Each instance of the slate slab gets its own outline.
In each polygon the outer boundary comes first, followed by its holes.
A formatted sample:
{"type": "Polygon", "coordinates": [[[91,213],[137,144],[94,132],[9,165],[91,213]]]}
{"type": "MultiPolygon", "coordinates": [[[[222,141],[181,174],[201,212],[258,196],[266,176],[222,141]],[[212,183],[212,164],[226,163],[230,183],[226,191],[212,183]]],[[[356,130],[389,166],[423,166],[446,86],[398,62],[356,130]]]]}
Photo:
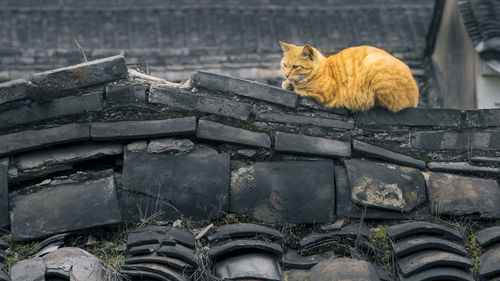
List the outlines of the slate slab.
{"type": "Polygon", "coordinates": [[[89,181],[71,184],[63,184],[52,187],[45,188],[37,192],[26,195],[18,195],[11,198],[10,205],[10,218],[13,241],[17,242],[36,239],[59,233],[83,229],[93,227],[121,223],[121,218],[116,195],[116,188],[114,178],[111,176],[105,178],[89,181]]]}
{"type": "MultiPolygon", "coordinates": [[[[0,228],[6,228],[9,224],[9,201],[8,180],[9,158],[0,158],[0,228]]],[[[1,244],[0,248],[2,248],[1,244]]]]}
{"type": "Polygon", "coordinates": [[[194,134],[196,130],[196,117],[182,117],[184,118],[179,118],[160,120],[134,121],[106,122],[95,122],[90,124],[90,135],[93,140],[113,140],[128,139],[149,138],[169,136],[194,134]]]}
{"type": "Polygon", "coordinates": [[[357,152],[365,156],[371,157],[388,161],[393,163],[420,169],[426,169],[426,164],[424,161],[417,159],[404,155],[387,150],[379,147],[356,140],[352,140],[352,149],[357,152]]]}
{"type": "Polygon", "coordinates": [[[106,101],[106,106],[119,105],[135,105],[142,104],[146,103],[146,85],[142,84],[108,84],[105,89],[106,101]]]}
{"type": "Polygon", "coordinates": [[[453,172],[464,173],[480,174],[487,175],[496,175],[500,174],[500,168],[488,167],[475,166],[470,164],[466,162],[430,162],[427,164],[430,171],[435,171],[453,172]]]}
{"type": "Polygon", "coordinates": [[[240,144],[259,147],[270,148],[271,146],[271,140],[269,136],[265,133],[254,132],[249,130],[243,129],[222,124],[205,120],[199,120],[196,135],[198,138],[210,140],[214,141],[235,143],[240,144]]]}
{"type": "Polygon", "coordinates": [[[441,235],[454,240],[462,241],[464,236],[458,231],[449,227],[432,223],[420,221],[415,221],[417,222],[412,222],[394,225],[395,226],[390,226],[387,230],[387,234],[391,239],[396,240],[400,239],[407,236],[424,233],[435,234],[441,235]]]}
{"type": "Polygon", "coordinates": [[[197,265],[197,260],[195,255],[193,251],[190,249],[184,246],[178,244],[174,246],[168,246],[170,245],[163,246],[156,251],[157,255],[175,258],[178,258],[186,262],[192,266],[196,267],[197,265]]]}
{"type": "Polygon", "coordinates": [[[201,95],[185,92],[175,91],[168,89],[153,87],[150,91],[148,100],[150,103],[167,105],[173,107],[181,108],[187,110],[193,110],[243,120],[248,120],[253,109],[252,105],[242,102],[237,102],[227,99],[203,95],[201,95]]]}
{"type": "Polygon", "coordinates": [[[393,113],[383,108],[375,108],[364,112],[358,112],[356,115],[356,125],[363,128],[375,128],[389,126],[421,126],[444,127],[459,127],[461,116],[461,111],[456,109],[419,108],[408,108],[397,113],[393,113]]]}
{"type": "Polygon", "coordinates": [[[160,248],[160,244],[148,244],[144,245],[140,245],[129,247],[130,248],[126,251],[130,254],[133,255],[141,255],[150,254],[155,252],[160,248]]]}
{"type": "Polygon", "coordinates": [[[167,245],[172,245],[172,246],[176,244],[176,242],[171,235],[156,232],[148,231],[132,231],[128,233],[126,245],[127,243],[127,247],[132,247],[150,244],[167,245]]]}
{"type": "Polygon", "coordinates": [[[313,267],[307,275],[309,279],[302,279],[305,280],[323,281],[342,280],[354,280],[375,281],[379,281],[375,268],[368,262],[360,260],[348,258],[336,258],[334,259],[329,259],[321,262],[313,267]]]}
{"type": "Polygon", "coordinates": [[[469,148],[470,138],[471,132],[441,131],[417,131],[412,133],[411,134],[411,147],[416,149],[420,149],[429,151],[442,150],[465,150],[469,148]]]}
{"type": "Polygon", "coordinates": [[[284,90],[280,88],[256,82],[238,78],[212,73],[201,71],[199,71],[194,74],[192,78],[196,87],[205,88],[219,91],[228,92],[243,96],[257,99],[290,107],[296,107],[297,103],[298,95],[290,91],[284,90]]]}
{"type": "Polygon", "coordinates": [[[426,172],[424,174],[427,184],[427,191],[429,196],[431,211],[436,215],[475,215],[484,218],[500,218],[500,210],[498,207],[500,203],[500,187],[496,180],[472,177],[467,177],[450,174],[426,172]]]}
{"type": "Polygon", "coordinates": [[[494,227],[489,227],[480,231],[475,234],[477,242],[483,247],[486,247],[496,242],[500,241],[500,226],[492,226],[494,227]]]}
{"type": "Polygon", "coordinates": [[[431,268],[406,278],[401,278],[400,281],[412,281],[433,280],[445,280],[468,281],[474,281],[474,279],[469,271],[464,270],[459,268],[441,266],[439,267],[431,268]]]}
{"type": "Polygon", "coordinates": [[[168,280],[183,281],[188,281],[189,279],[188,277],[165,266],[152,263],[137,263],[133,265],[128,265],[126,264],[122,266],[123,271],[124,270],[136,270],[141,271],[148,272],[160,275],[164,277],[168,280]]]}
{"type": "Polygon", "coordinates": [[[392,244],[394,254],[398,257],[413,253],[421,250],[432,249],[438,249],[458,254],[458,255],[467,256],[467,252],[463,246],[457,243],[443,238],[426,235],[421,235],[419,236],[400,241],[392,244]]]}
{"type": "Polygon", "coordinates": [[[229,224],[221,226],[217,230],[215,234],[207,236],[210,243],[218,240],[239,238],[266,237],[274,240],[281,241],[283,237],[281,233],[277,230],[261,225],[249,223],[238,223],[234,224],[229,224]]]}
{"type": "Polygon", "coordinates": [[[488,277],[492,277],[500,273],[500,247],[495,247],[482,254],[480,257],[480,262],[479,275],[483,278],[488,277]]]}
{"type": "Polygon", "coordinates": [[[17,262],[13,264],[10,270],[10,275],[11,281],[24,281],[28,280],[37,281],[45,281],[45,272],[46,268],[42,258],[34,258],[32,259],[28,259],[17,262]]]}
{"type": "Polygon", "coordinates": [[[250,253],[248,254],[240,255],[229,257],[219,261],[215,265],[215,271],[217,276],[224,280],[255,280],[278,281],[282,280],[276,257],[265,253],[250,253]]]}
{"type": "MultiPolygon", "coordinates": [[[[153,212],[163,212],[166,218],[173,219],[178,218],[178,211],[192,219],[216,219],[228,210],[229,180],[230,171],[229,166],[229,155],[206,148],[199,147],[185,155],[151,154],[145,151],[133,152],[126,148],[124,157],[123,178],[123,190],[138,192],[149,196],[157,201],[162,201],[166,202],[153,212]]],[[[140,213],[135,206],[135,220],[139,219],[140,213]]],[[[158,205],[152,204],[149,208],[153,208],[158,205]]],[[[132,200],[130,206],[134,205],[132,200]]]]}
{"type": "Polygon", "coordinates": [[[235,252],[244,252],[242,251],[253,252],[258,251],[272,254],[278,258],[281,258],[283,252],[282,248],[280,244],[268,242],[260,240],[242,239],[236,239],[221,245],[217,245],[210,248],[209,253],[210,257],[215,260],[220,256],[230,253],[235,252]]]}
{"type": "Polygon", "coordinates": [[[0,156],[22,152],[37,149],[42,147],[65,143],[84,141],[89,139],[89,126],[86,124],[69,124],[47,129],[35,130],[28,130],[0,136],[0,156]]]}
{"type": "Polygon", "coordinates": [[[231,173],[230,204],[230,211],[234,213],[248,216],[267,223],[285,222],[296,223],[309,223],[330,221],[334,215],[335,204],[334,183],[334,165],[332,160],[321,160],[317,161],[295,161],[273,162],[259,162],[249,165],[233,161],[233,169],[231,173]],[[313,186],[315,188],[307,188],[313,186]]]}
{"type": "Polygon", "coordinates": [[[450,266],[455,267],[462,268],[466,270],[473,266],[470,260],[466,257],[453,253],[437,250],[431,249],[417,252],[401,258],[397,260],[399,269],[401,274],[405,277],[418,273],[430,268],[438,266],[450,266]]]}
{"type": "Polygon", "coordinates": [[[76,115],[83,114],[87,112],[100,111],[103,109],[103,98],[101,93],[91,93],[82,95],[65,97],[44,102],[45,103],[33,103],[28,105],[24,105],[7,110],[0,113],[0,128],[7,128],[29,123],[60,117],[71,115],[76,115]]]}
{"type": "Polygon", "coordinates": [[[90,86],[100,84],[111,81],[126,78],[128,75],[128,71],[124,57],[120,55],[118,55],[71,66],[34,74],[31,80],[31,82],[37,86],[36,94],[49,94],[90,86]]]}
{"type": "Polygon", "coordinates": [[[473,132],[471,136],[471,145],[472,149],[483,150],[500,150],[500,130],[495,130],[497,131],[489,131],[473,132]]]}
{"type": "Polygon", "coordinates": [[[7,81],[9,82],[0,83],[0,104],[1,104],[22,99],[26,98],[29,86],[27,81],[24,79],[16,79],[18,80],[7,81]]]}
{"type": "Polygon", "coordinates": [[[351,143],[337,140],[294,134],[279,132],[275,132],[275,150],[281,152],[287,152],[310,155],[314,155],[338,158],[343,157],[351,157],[351,143]]]}
{"type": "Polygon", "coordinates": [[[500,127],[500,109],[477,109],[475,110],[466,110],[465,113],[466,123],[467,127],[500,127]]]}
{"type": "Polygon", "coordinates": [[[425,181],[420,171],[416,169],[407,167],[373,162],[356,159],[344,160],[348,176],[349,184],[351,191],[351,198],[356,204],[369,206],[402,212],[409,212],[414,210],[426,200],[425,185],[425,181]]]}
{"type": "Polygon", "coordinates": [[[189,264],[179,259],[175,258],[165,257],[154,254],[149,254],[151,255],[129,256],[125,258],[124,264],[129,264],[131,265],[139,263],[150,263],[161,264],[166,265],[175,269],[182,272],[187,272],[192,271],[193,267],[189,264]]]}
{"type": "Polygon", "coordinates": [[[312,125],[322,127],[335,128],[337,129],[350,130],[354,128],[354,121],[350,120],[345,121],[328,118],[302,116],[268,112],[264,112],[262,113],[256,113],[255,118],[258,121],[263,121],[280,123],[297,124],[312,125]]]}
{"type": "Polygon", "coordinates": [[[186,154],[194,149],[194,143],[187,139],[161,138],[163,139],[154,139],[149,142],[147,146],[147,153],[158,153],[181,154],[186,154]]]}

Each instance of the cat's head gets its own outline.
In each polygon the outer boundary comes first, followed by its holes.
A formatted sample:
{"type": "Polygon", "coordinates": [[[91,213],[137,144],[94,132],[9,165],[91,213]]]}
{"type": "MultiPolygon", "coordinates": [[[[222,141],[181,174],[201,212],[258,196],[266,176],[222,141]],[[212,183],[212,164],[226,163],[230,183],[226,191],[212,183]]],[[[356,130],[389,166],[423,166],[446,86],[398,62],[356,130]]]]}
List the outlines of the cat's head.
{"type": "Polygon", "coordinates": [[[309,45],[298,46],[280,41],[279,42],[283,51],[283,56],[280,64],[282,72],[286,79],[294,83],[300,83],[302,80],[310,75],[318,65],[319,61],[324,56],[318,51],[309,45]]]}

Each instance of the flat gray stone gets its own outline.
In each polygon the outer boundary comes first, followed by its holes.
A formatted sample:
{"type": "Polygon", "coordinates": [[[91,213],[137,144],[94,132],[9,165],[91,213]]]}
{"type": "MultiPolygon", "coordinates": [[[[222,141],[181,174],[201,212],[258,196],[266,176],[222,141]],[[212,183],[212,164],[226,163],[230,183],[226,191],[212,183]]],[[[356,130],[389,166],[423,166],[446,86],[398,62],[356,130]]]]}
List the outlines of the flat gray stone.
{"type": "Polygon", "coordinates": [[[429,170],[434,171],[468,173],[484,175],[496,175],[500,174],[500,168],[487,167],[475,166],[470,164],[466,162],[430,162],[426,165],[428,165],[429,170]]]}
{"type": "Polygon", "coordinates": [[[375,268],[371,264],[365,261],[349,258],[336,258],[334,259],[330,259],[323,261],[311,268],[307,275],[308,279],[303,279],[303,280],[326,281],[358,280],[363,281],[379,281],[375,268]]]}
{"type": "Polygon", "coordinates": [[[372,235],[367,227],[364,225],[355,224],[357,225],[350,225],[345,227],[341,230],[333,231],[325,233],[313,233],[302,238],[299,243],[302,248],[310,247],[328,240],[333,240],[338,237],[356,239],[358,236],[367,240],[369,240],[372,235]]]}
{"type": "Polygon", "coordinates": [[[225,239],[242,238],[262,237],[263,236],[274,240],[281,241],[283,237],[280,231],[261,225],[249,223],[237,223],[235,224],[229,224],[221,226],[217,229],[217,232],[212,235],[209,235],[208,238],[209,242],[213,242],[219,240],[225,239]]]}
{"type": "Polygon", "coordinates": [[[487,131],[473,132],[471,136],[471,148],[477,150],[500,150],[500,130],[496,130],[492,131],[487,131]]]}
{"type": "Polygon", "coordinates": [[[480,231],[475,234],[477,242],[483,247],[486,247],[490,245],[499,241],[500,241],[500,226],[492,226],[494,227],[489,227],[480,231]]]}
{"type": "Polygon", "coordinates": [[[292,115],[277,113],[267,112],[262,113],[256,113],[255,119],[258,121],[263,121],[279,123],[297,124],[312,125],[322,127],[334,128],[339,129],[350,130],[354,128],[354,121],[351,120],[345,121],[328,118],[316,117],[312,117],[296,115],[292,115]]]}
{"type": "Polygon", "coordinates": [[[369,206],[402,212],[410,212],[426,201],[425,185],[425,181],[420,171],[416,169],[402,166],[378,163],[356,159],[344,160],[348,176],[349,184],[351,191],[351,198],[356,204],[369,206]]]}
{"type": "Polygon", "coordinates": [[[0,158],[0,228],[5,228],[9,226],[9,201],[8,180],[9,158],[0,158]]]}
{"type": "Polygon", "coordinates": [[[424,174],[427,184],[427,190],[431,204],[430,206],[434,215],[473,215],[485,218],[500,218],[500,208],[497,207],[500,205],[500,188],[496,180],[471,177],[467,177],[450,174],[428,172],[424,174]]]}
{"type": "Polygon", "coordinates": [[[500,109],[477,109],[475,110],[465,110],[466,123],[467,127],[500,127],[500,109]]]}
{"type": "Polygon", "coordinates": [[[9,82],[0,83],[0,104],[1,104],[22,99],[26,98],[29,86],[27,81],[24,79],[16,79],[18,80],[7,81],[9,82]]]}
{"type": "Polygon", "coordinates": [[[124,263],[132,265],[139,263],[148,263],[163,264],[173,268],[179,271],[183,272],[187,271],[188,272],[193,270],[193,267],[188,263],[176,258],[165,257],[154,254],[149,255],[131,256],[126,257],[124,263]]]}
{"type": "Polygon", "coordinates": [[[132,247],[150,244],[167,245],[172,245],[172,246],[176,244],[176,242],[171,235],[150,231],[132,231],[128,233],[126,245],[127,244],[128,247],[132,247]]]}
{"type": "Polygon", "coordinates": [[[409,255],[402,258],[398,259],[398,265],[401,274],[405,277],[421,272],[433,267],[440,266],[449,266],[461,268],[467,270],[473,266],[470,260],[466,257],[453,253],[437,250],[431,249],[417,252],[409,255]]]}
{"type": "Polygon", "coordinates": [[[100,84],[111,81],[126,78],[128,75],[128,71],[124,57],[120,55],[118,55],[85,63],[34,74],[31,80],[37,87],[36,94],[49,94],[90,86],[100,84]]]}
{"type": "Polygon", "coordinates": [[[372,145],[356,140],[352,140],[352,148],[353,150],[366,156],[384,160],[398,164],[406,166],[413,167],[421,169],[426,169],[426,163],[421,160],[415,159],[411,157],[397,153],[372,145]]]}
{"type": "Polygon", "coordinates": [[[194,143],[187,139],[181,139],[166,138],[162,139],[154,139],[149,142],[147,146],[147,153],[159,153],[180,154],[185,154],[189,152],[194,149],[194,143]]]}
{"type": "Polygon", "coordinates": [[[419,131],[411,133],[411,147],[416,149],[420,149],[429,151],[442,150],[465,150],[469,148],[470,140],[470,132],[442,131],[419,131]]]}
{"type": "Polygon", "coordinates": [[[168,280],[181,281],[188,281],[189,277],[184,275],[181,273],[174,271],[176,270],[171,269],[166,266],[153,263],[135,263],[137,264],[129,265],[126,264],[122,266],[123,271],[124,270],[136,270],[141,271],[148,272],[160,275],[164,277],[168,280]]]}
{"type": "Polygon", "coordinates": [[[364,112],[360,112],[356,114],[356,125],[365,128],[376,128],[390,126],[424,126],[447,127],[457,127],[460,125],[461,115],[461,111],[456,109],[421,108],[408,108],[397,113],[393,113],[383,108],[375,108],[364,112]]]}
{"type": "Polygon", "coordinates": [[[248,216],[267,223],[285,222],[296,223],[330,222],[334,215],[335,205],[334,182],[334,165],[332,160],[320,160],[316,161],[259,162],[249,165],[233,161],[233,169],[231,173],[230,204],[230,212],[248,216]],[[314,185],[314,189],[306,188],[314,185]]]}
{"type": "Polygon", "coordinates": [[[482,254],[480,257],[480,263],[479,274],[482,278],[491,277],[492,277],[499,274],[500,272],[500,247],[495,247],[482,254]]]}
{"type": "Polygon", "coordinates": [[[196,117],[185,117],[183,118],[178,118],[162,120],[132,121],[108,122],[97,122],[91,123],[90,130],[90,135],[93,140],[113,140],[128,139],[149,138],[170,136],[179,135],[185,135],[194,134],[196,130],[196,117]]]}
{"type": "Polygon", "coordinates": [[[463,237],[461,233],[457,230],[445,226],[427,222],[418,221],[412,222],[394,225],[395,226],[390,226],[387,230],[387,234],[390,239],[397,240],[409,236],[423,233],[436,234],[444,236],[454,240],[462,241],[463,237]]]}
{"type": "Polygon", "coordinates": [[[458,254],[463,256],[467,256],[467,252],[463,246],[457,243],[443,238],[425,235],[421,235],[419,236],[400,241],[392,244],[393,251],[395,255],[399,257],[416,252],[421,250],[434,249],[438,249],[458,254]]]}
{"type": "MultiPolygon", "coordinates": [[[[210,219],[216,219],[228,210],[229,170],[229,155],[206,148],[199,147],[185,155],[151,154],[144,151],[139,152],[125,151],[123,173],[123,189],[127,191],[139,192],[150,197],[153,201],[147,200],[153,205],[147,206],[138,206],[150,210],[150,215],[157,213],[163,213],[165,219],[177,219],[181,213],[186,217],[197,220],[210,219]],[[159,204],[154,201],[165,203],[159,204]]],[[[132,196],[126,206],[134,207],[128,217],[134,217],[135,212],[135,220],[139,219],[141,214],[135,205],[142,203],[132,196]]]]}
{"type": "Polygon", "coordinates": [[[146,85],[140,84],[108,84],[105,91],[106,99],[106,106],[121,105],[138,105],[146,103],[146,85]]]}
{"type": "Polygon", "coordinates": [[[248,251],[253,252],[258,251],[272,254],[278,258],[281,258],[283,252],[282,248],[280,244],[268,242],[260,240],[242,239],[237,239],[225,243],[225,244],[214,246],[210,248],[209,253],[210,257],[214,260],[217,260],[218,257],[233,252],[237,251],[240,253],[244,251],[248,251]]]}
{"type": "Polygon", "coordinates": [[[337,140],[293,134],[281,132],[275,132],[275,150],[281,152],[288,152],[301,154],[314,155],[338,158],[343,157],[351,157],[351,143],[337,140]]]}
{"type": "Polygon", "coordinates": [[[472,274],[467,270],[465,270],[458,268],[441,266],[439,267],[431,268],[406,278],[401,278],[400,281],[421,281],[442,280],[446,280],[467,281],[474,281],[472,274]]]}
{"type": "Polygon", "coordinates": [[[47,271],[57,269],[69,272],[72,281],[101,281],[105,273],[100,260],[96,257],[81,249],[72,247],[64,247],[66,248],[61,248],[44,256],[43,259],[47,271]]]}
{"type": "Polygon", "coordinates": [[[46,269],[45,264],[42,258],[38,257],[39,258],[28,259],[17,262],[13,264],[10,270],[10,275],[11,281],[28,281],[26,280],[35,281],[45,281],[45,271],[46,269]]]}
{"type": "Polygon", "coordinates": [[[282,280],[276,257],[272,255],[264,253],[249,253],[230,257],[217,261],[215,268],[216,275],[223,280],[255,280],[278,281],[282,280]]]}
{"type": "Polygon", "coordinates": [[[174,246],[163,246],[156,251],[157,255],[175,258],[178,258],[185,262],[186,262],[192,266],[197,267],[197,259],[193,250],[190,249],[181,245],[178,244],[174,246]]]}
{"type": "Polygon", "coordinates": [[[149,95],[149,103],[160,104],[180,108],[187,110],[193,110],[243,120],[247,120],[252,112],[253,108],[251,104],[244,103],[216,97],[195,94],[188,92],[183,92],[155,87],[151,87],[149,95]]]}
{"type": "Polygon", "coordinates": [[[321,227],[320,227],[322,231],[334,231],[341,230],[345,222],[345,219],[340,219],[333,223],[329,224],[322,225],[321,227]]]}
{"type": "Polygon", "coordinates": [[[59,233],[106,225],[121,223],[121,217],[116,194],[115,178],[111,176],[101,179],[71,184],[63,184],[45,188],[37,192],[26,195],[18,195],[11,198],[11,205],[10,218],[13,241],[17,242],[41,238],[47,236],[59,233]]]}
{"type": "Polygon", "coordinates": [[[214,141],[235,143],[240,144],[259,147],[270,148],[271,146],[271,140],[269,136],[265,133],[254,132],[248,130],[230,126],[225,125],[218,123],[205,120],[199,120],[196,135],[198,138],[210,140],[214,141]]]}
{"type": "Polygon", "coordinates": [[[256,82],[238,78],[212,73],[201,71],[199,71],[194,74],[192,78],[194,81],[196,87],[205,88],[219,91],[228,92],[243,96],[257,99],[290,107],[296,107],[297,103],[298,95],[290,91],[284,90],[280,88],[256,82]]]}
{"type": "Polygon", "coordinates": [[[40,148],[46,146],[56,145],[58,144],[75,142],[84,141],[89,139],[89,124],[70,124],[47,129],[35,130],[28,130],[0,136],[0,156],[12,154],[40,148]]]}

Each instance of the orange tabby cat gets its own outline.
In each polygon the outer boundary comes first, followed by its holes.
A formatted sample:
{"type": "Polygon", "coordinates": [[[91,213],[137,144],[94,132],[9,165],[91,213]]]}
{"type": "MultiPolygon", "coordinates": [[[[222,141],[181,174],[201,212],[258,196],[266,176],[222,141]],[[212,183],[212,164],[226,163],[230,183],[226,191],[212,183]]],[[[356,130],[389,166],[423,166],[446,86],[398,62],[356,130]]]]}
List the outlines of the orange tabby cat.
{"type": "Polygon", "coordinates": [[[387,108],[394,113],[403,109],[417,106],[419,91],[416,83],[407,65],[384,51],[370,46],[351,47],[327,58],[316,49],[308,45],[300,46],[285,43],[280,41],[284,53],[281,63],[281,69],[286,78],[281,85],[286,89],[293,90],[300,95],[314,98],[326,107],[338,107],[343,106],[355,111],[364,111],[373,107],[377,104],[387,108]]]}

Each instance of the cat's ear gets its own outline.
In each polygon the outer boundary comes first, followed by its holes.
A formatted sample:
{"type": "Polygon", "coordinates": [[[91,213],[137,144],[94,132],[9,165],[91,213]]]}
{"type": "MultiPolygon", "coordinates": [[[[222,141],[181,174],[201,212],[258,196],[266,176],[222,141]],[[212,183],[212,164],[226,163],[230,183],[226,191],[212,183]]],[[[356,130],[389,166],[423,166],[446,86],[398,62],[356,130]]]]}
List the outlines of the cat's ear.
{"type": "Polygon", "coordinates": [[[284,42],[280,41],[279,42],[279,43],[281,46],[282,51],[284,52],[288,52],[290,50],[291,46],[291,44],[288,44],[284,42]]]}
{"type": "Polygon", "coordinates": [[[314,58],[314,50],[312,46],[305,44],[307,45],[304,45],[301,55],[311,60],[315,59],[314,58]]]}

